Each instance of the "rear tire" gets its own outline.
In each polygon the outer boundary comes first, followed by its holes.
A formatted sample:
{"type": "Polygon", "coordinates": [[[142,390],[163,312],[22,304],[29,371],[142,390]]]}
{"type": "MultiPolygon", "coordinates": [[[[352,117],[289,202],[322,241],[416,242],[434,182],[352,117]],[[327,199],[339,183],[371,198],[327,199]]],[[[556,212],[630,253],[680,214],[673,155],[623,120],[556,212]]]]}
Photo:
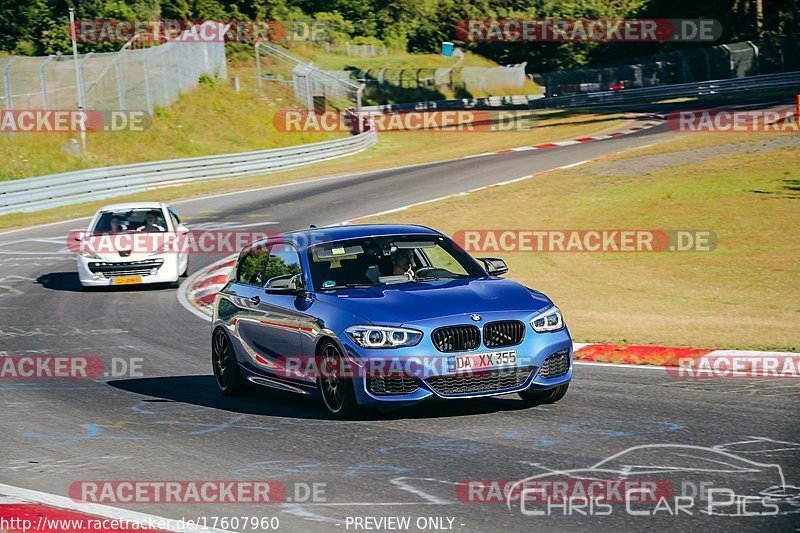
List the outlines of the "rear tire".
{"type": "Polygon", "coordinates": [[[218,328],[214,332],[212,339],[212,364],[215,380],[221,392],[225,395],[235,395],[240,393],[243,389],[243,385],[239,368],[234,352],[227,335],[222,328],[218,328]]]}
{"type": "Polygon", "coordinates": [[[361,413],[357,403],[352,379],[346,376],[341,376],[343,357],[337,346],[332,341],[326,341],[320,346],[317,358],[319,376],[317,382],[325,407],[331,415],[338,419],[352,419],[361,413]]]}
{"type": "Polygon", "coordinates": [[[520,392],[518,394],[523,401],[530,406],[534,406],[554,403],[562,399],[566,394],[569,387],[569,383],[564,384],[551,389],[543,390],[528,389],[520,392]]]}

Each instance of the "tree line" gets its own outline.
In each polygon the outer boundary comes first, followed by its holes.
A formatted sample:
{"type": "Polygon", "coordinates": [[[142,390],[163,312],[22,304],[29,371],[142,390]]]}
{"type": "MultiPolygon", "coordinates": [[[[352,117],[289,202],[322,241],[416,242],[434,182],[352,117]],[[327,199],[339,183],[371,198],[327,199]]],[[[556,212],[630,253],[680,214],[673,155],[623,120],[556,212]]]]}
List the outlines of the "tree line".
{"type": "MultiPolygon", "coordinates": [[[[294,23],[324,22],[326,40],[333,42],[347,41],[368,44],[382,44],[395,49],[424,52],[437,51],[442,41],[452,41],[457,37],[456,28],[464,19],[515,18],[533,19],[654,18],[713,18],[721,23],[724,32],[718,43],[797,33],[800,26],[800,0],[587,0],[394,0],[5,0],[0,7],[0,51],[24,55],[70,54],[68,7],[74,7],[78,19],[141,20],[276,20],[294,23]]],[[[585,42],[550,43],[470,42],[456,44],[504,64],[527,62],[531,71],[544,71],[598,64],[694,46],[698,44],[585,42]]],[[[81,43],[81,53],[119,50],[120,43],[81,43]]]]}

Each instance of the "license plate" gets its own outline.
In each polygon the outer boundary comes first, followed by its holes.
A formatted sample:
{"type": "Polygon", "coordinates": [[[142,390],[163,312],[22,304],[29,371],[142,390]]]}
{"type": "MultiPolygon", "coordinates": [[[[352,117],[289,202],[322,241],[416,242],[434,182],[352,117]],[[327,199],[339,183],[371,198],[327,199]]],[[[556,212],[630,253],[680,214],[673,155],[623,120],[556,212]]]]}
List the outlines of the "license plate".
{"type": "Polygon", "coordinates": [[[142,283],[142,276],[132,276],[130,277],[121,277],[111,278],[111,285],[119,285],[138,284],[142,283]]]}
{"type": "Polygon", "coordinates": [[[501,367],[514,366],[517,364],[518,358],[516,350],[498,351],[497,352],[448,357],[448,370],[451,372],[472,371],[489,369],[501,367]]]}

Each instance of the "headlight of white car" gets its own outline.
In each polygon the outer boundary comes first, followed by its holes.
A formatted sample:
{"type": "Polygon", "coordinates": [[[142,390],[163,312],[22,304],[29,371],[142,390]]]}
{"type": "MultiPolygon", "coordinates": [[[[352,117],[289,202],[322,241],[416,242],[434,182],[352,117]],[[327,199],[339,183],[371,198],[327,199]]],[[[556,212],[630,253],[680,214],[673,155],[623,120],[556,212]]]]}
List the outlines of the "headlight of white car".
{"type": "Polygon", "coordinates": [[[561,312],[557,307],[553,306],[542,312],[531,319],[530,323],[534,330],[540,333],[557,331],[564,328],[565,324],[561,312]]]}
{"type": "Polygon", "coordinates": [[[422,332],[415,330],[403,328],[376,326],[359,325],[349,327],[345,331],[358,345],[364,348],[393,348],[414,346],[420,342],[423,336],[422,332]]]}

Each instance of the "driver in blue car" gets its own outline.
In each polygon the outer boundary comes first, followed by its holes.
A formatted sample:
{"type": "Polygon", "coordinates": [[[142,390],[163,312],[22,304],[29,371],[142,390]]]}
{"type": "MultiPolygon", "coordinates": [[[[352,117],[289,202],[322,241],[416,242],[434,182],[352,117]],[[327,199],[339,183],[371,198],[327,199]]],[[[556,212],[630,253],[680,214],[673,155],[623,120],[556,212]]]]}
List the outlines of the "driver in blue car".
{"type": "Polygon", "coordinates": [[[406,275],[412,280],[414,277],[414,273],[412,269],[413,263],[413,250],[409,249],[400,249],[391,257],[393,268],[393,275],[397,276],[406,275]]]}

